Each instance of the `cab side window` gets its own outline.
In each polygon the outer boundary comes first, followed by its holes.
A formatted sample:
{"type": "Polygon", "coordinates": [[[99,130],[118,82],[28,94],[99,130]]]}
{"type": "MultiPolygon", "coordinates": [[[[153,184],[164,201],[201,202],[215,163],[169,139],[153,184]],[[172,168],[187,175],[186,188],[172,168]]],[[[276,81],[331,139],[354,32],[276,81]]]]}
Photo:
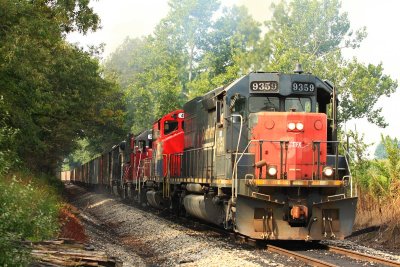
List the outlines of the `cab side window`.
{"type": "Polygon", "coordinates": [[[164,135],[167,135],[178,129],[178,122],[176,121],[165,121],[164,124],[164,135]]]}
{"type": "Polygon", "coordinates": [[[232,113],[238,113],[242,115],[243,116],[245,115],[246,105],[246,99],[245,97],[240,95],[241,94],[235,94],[235,95],[231,97],[230,109],[232,113]]]}

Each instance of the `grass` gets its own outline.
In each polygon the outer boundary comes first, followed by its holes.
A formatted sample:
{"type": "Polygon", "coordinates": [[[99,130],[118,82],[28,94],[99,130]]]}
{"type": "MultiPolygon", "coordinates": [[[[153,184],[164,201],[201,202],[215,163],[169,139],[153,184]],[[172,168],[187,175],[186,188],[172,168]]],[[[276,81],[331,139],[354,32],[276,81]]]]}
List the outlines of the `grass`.
{"type": "Polygon", "coordinates": [[[0,266],[21,266],[29,264],[29,252],[21,246],[21,241],[36,241],[53,238],[57,235],[59,228],[58,217],[61,199],[59,197],[62,186],[61,182],[57,182],[56,178],[42,175],[34,175],[26,171],[10,175],[0,177],[0,266]]]}

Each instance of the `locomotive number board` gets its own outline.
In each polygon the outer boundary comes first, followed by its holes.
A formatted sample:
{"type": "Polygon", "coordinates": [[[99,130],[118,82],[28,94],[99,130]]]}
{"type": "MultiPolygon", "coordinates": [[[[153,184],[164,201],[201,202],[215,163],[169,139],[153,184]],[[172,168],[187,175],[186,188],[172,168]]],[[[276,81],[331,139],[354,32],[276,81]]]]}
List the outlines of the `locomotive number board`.
{"type": "Polygon", "coordinates": [[[293,82],[292,85],[292,92],[295,93],[314,93],[315,91],[315,86],[313,83],[303,82],[293,82]]]}
{"type": "Polygon", "coordinates": [[[279,91],[278,88],[278,82],[274,81],[252,81],[250,84],[250,92],[255,93],[276,93],[279,91]]]}

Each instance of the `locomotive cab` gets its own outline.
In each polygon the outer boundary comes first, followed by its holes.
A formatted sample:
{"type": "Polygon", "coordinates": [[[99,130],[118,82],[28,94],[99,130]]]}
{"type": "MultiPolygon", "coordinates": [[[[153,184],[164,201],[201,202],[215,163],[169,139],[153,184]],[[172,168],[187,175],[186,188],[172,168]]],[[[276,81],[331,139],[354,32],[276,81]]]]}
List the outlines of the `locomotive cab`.
{"type": "Polygon", "coordinates": [[[166,115],[156,122],[153,126],[153,135],[154,139],[153,146],[154,147],[153,154],[154,154],[155,174],[156,177],[166,177],[172,174],[168,172],[173,172],[173,176],[180,175],[176,172],[180,172],[180,164],[173,164],[174,168],[171,169],[171,162],[173,161],[172,156],[183,152],[183,128],[184,114],[183,110],[177,110],[166,115]]]}
{"type": "Polygon", "coordinates": [[[171,192],[170,178],[174,176],[181,176],[181,156],[183,149],[184,133],[183,135],[184,119],[184,114],[183,110],[176,110],[164,116],[156,122],[154,123],[152,132],[153,140],[151,179],[147,180],[146,185],[148,189],[146,193],[147,202],[152,206],[158,208],[170,207],[171,196],[171,192]]]}

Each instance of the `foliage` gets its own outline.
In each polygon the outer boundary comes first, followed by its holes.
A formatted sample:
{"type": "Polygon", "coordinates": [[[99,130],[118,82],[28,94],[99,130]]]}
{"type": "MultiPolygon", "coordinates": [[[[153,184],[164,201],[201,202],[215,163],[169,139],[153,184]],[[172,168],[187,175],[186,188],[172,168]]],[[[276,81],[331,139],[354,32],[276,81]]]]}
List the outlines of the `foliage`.
{"type": "Polygon", "coordinates": [[[125,88],[125,95],[128,106],[128,120],[134,125],[128,125],[136,132],[148,128],[153,120],[179,106],[188,100],[220,86],[226,85],[249,71],[272,71],[291,72],[296,63],[302,63],[305,70],[333,82],[340,93],[340,121],[344,122],[354,118],[365,118],[383,128],[387,125],[381,114],[381,109],[374,106],[381,95],[389,95],[395,91],[398,83],[385,74],[382,64],[375,65],[359,63],[357,59],[347,60],[342,56],[342,49],[357,49],[367,35],[365,28],[352,30],[347,12],[342,12],[340,1],[305,0],[283,1],[272,5],[273,17],[265,23],[267,29],[261,39],[261,25],[252,18],[244,7],[219,8],[218,0],[170,0],[170,10],[166,17],[160,21],[152,35],[138,39],[127,39],[105,64],[108,75],[117,75],[118,82],[125,88]]]}
{"type": "Polygon", "coordinates": [[[352,174],[357,184],[364,188],[368,187],[369,180],[368,171],[371,165],[369,158],[368,160],[369,155],[367,152],[371,144],[366,144],[364,140],[364,134],[360,135],[357,131],[349,131],[347,134],[350,140],[349,145],[349,155],[351,160],[350,162],[351,166],[352,174]]]}
{"type": "Polygon", "coordinates": [[[140,39],[126,39],[123,45],[106,61],[105,67],[107,76],[117,76],[118,81],[124,87],[127,106],[127,120],[132,124],[128,125],[135,134],[150,126],[152,122],[164,114],[181,107],[189,98],[197,96],[234,80],[242,73],[248,70],[251,59],[244,55],[255,49],[260,32],[259,24],[252,19],[245,8],[239,7],[226,8],[222,10],[222,14],[218,19],[214,19],[219,7],[218,1],[212,0],[193,0],[177,1],[173,0],[169,3],[171,8],[166,18],[162,19],[156,28],[154,34],[140,39]]]}
{"type": "Polygon", "coordinates": [[[231,8],[224,8],[221,17],[212,25],[212,29],[209,34],[209,41],[207,45],[207,50],[199,63],[196,78],[189,84],[190,92],[189,96],[194,97],[205,93],[219,86],[225,85],[235,80],[242,74],[247,73],[254,63],[258,61],[255,57],[257,44],[260,38],[260,26],[248,13],[247,8],[234,6],[231,8]]]}
{"type": "Polygon", "coordinates": [[[355,31],[351,29],[347,12],[340,12],[341,5],[339,0],[326,1],[310,0],[295,0],[287,4],[284,0],[274,6],[274,17],[266,24],[270,27],[263,41],[271,44],[271,52],[266,53],[264,57],[270,59],[265,66],[269,70],[289,72],[294,68],[296,62],[303,63],[304,69],[333,82],[341,95],[340,102],[340,121],[347,121],[353,118],[366,118],[370,122],[382,127],[388,126],[381,114],[381,108],[375,108],[376,103],[380,96],[385,95],[387,96],[394,92],[397,87],[397,82],[384,74],[382,64],[375,65],[371,64],[363,64],[354,59],[349,61],[344,59],[341,52],[343,48],[352,49],[358,48],[366,35],[366,29],[362,28],[355,31]]]}
{"type": "Polygon", "coordinates": [[[18,132],[14,129],[8,126],[7,121],[9,117],[9,113],[4,109],[4,100],[0,95],[0,154],[0,177],[3,175],[18,162],[18,160],[15,151],[15,137],[18,132]]]}
{"type": "Polygon", "coordinates": [[[374,160],[369,172],[370,179],[369,188],[373,196],[381,200],[388,201],[390,202],[398,197],[398,191],[400,188],[400,151],[397,139],[392,139],[388,136],[382,136],[381,141],[387,154],[387,158],[384,160],[374,160]]]}
{"type": "Polygon", "coordinates": [[[54,172],[57,166],[77,145],[77,140],[86,137],[93,141],[91,145],[94,150],[101,150],[105,139],[110,141],[122,135],[124,109],[118,86],[112,81],[103,79],[98,60],[91,53],[68,43],[64,40],[66,33],[73,31],[85,32],[96,30],[99,24],[99,18],[88,5],[89,1],[85,0],[63,1],[48,1],[0,0],[0,40],[0,95],[4,102],[1,112],[7,115],[7,120],[2,121],[2,131],[8,131],[7,135],[13,138],[15,144],[12,149],[2,146],[0,151],[12,151],[30,168],[46,172],[54,172]],[[13,134],[9,132],[12,128],[13,134]]]}
{"type": "Polygon", "coordinates": [[[143,61],[144,57],[141,54],[145,48],[146,43],[146,39],[142,38],[136,38],[132,39],[127,37],[124,41],[112,54],[105,62],[106,74],[109,77],[115,77],[115,78],[122,88],[126,88],[135,80],[136,74],[143,72],[143,68],[147,62],[143,61]]]}
{"type": "MultiPolygon", "coordinates": [[[[384,143],[382,140],[377,146],[375,150],[374,155],[376,159],[384,159],[388,157],[385,147],[384,143]]],[[[391,141],[397,143],[399,148],[400,146],[400,142],[396,139],[398,138],[393,138],[395,139],[391,139],[391,141]]],[[[381,136],[381,139],[384,140],[387,138],[391,138],[389,136],[385,137],[381,136]]]]}
{"type": "Polygon", "coordinates": [[[379,210],[381,218],[381,222],[385,225],[384,229],[382,241],[385,242],[392,239],[393,235],[400,229],[400,224],[398,219],[400,215],[400,210],[399,206],[400,202],[400,197],[398,193],[400,189],[400,149],[397,140],[392,139],[388,136],[382,136],[382,143],[387,153],[387,158],[380,160],[373,160],[365,174],[367,183],[363,183],[364,192],[371,196],[379,210]]]}
{"type": "Polygon", "coordinates": [[[25,240],[34,241],[53,238],[57,232],[58,228],[58,217],[59,201],[57,188],[60,188],[60,182],[54,178],[44,177],[33,177],[31,173],[26,172],[8,178],[1,176],[0,182],[0,266],[17,266],[26,265],[29,261],[29,254],[27,250],[23,248],[20,242],[25,240]],[[51,186],[48,181],[52,184],[51,186]]]}
{"type": "MultiPolygon", "coordinates": [[[[381,136],[381,143],[387,153],[387,158],[381,159],[368,160],[363,156],[361,156],[361,160],[356,161],[352,168],[356,173],[355,177],[358,186],[359,198],[359,207],[358,212],[360,218],[364,217],[365,219],[374,219],[376,223],[384,224],[384,226],[379,238],[381,243],[389,242],[392,238],[396,231],[400,230],[400,224],[398,220],[400,213],[399,205],[400,203],[400,197],[398,193],[400,189],[400,149],[398,145],[398,141],[387,136],[381,136]]],[[[358,149],[354,150],[358,155],[363,155],[363,151],[365,147],[362,140],[358,139],[357,144],[358,149]]],[[[369,220],[367,226],[372,225],[369,220]]]]}
{"type": "Polygon", "coordinates": [[[370,145],[364,143],[363,136],[355,132],[350,132],[349,135],[351,141],[349,149],[351,159],[351,169],[353,177],[353,181],[355,181],[358,198],[358,204],[356,220],[357,227],[367,227],[375,225],[380,225],[379,236],[372,238],[380,243],[390,244],[395,243],[395,235],[400,228],[400,224],[398,220],[400,213],[400,197],[398,193],[400,189],[400,149],[398,145],[398,141],[387,136],[382,136],[381,144],[388,155],[386,159],[378,159],[370,160],[367,151],[370,145]]]}
{"type": "Polygon", "coordinates": [[[65,159],[62,167],[62,171],[69,170],[77,167],[91,160],[92,156],[92,154],[90,151],[89,145],[89,141],[86,139],[85,139],[78,140],[78,146],[74,151],[74,152],[69,155],[65,159]]]}

